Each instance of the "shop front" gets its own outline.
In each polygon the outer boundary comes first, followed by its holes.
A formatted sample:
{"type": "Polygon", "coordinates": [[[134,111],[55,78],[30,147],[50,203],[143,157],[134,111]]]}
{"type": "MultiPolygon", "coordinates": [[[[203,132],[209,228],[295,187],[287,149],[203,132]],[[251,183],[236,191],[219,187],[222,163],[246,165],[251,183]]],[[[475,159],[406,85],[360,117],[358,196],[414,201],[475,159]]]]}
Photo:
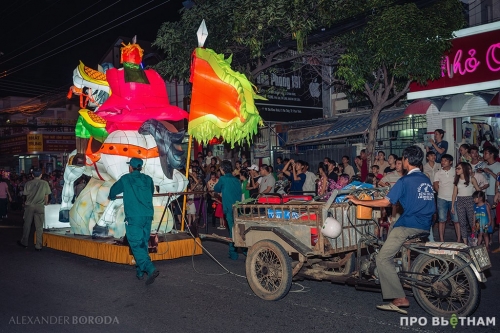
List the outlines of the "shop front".
{"type": "MultiPolygon", "coordinates": [[[[424,86],[416,84],[412,84],[406,99],[414,101],[407,107],[407,114],[425,114],[427,118],[427,133],[431,134],[438,128],[445,130],[444,140],[448,141],[451,147],[457,148],[462,142],[481,146],[486,139],[486,134],[490,135],[492,143],[498,147],[500,141],[500,22],[492,23],[465,29],[455,32],[456,37],[453,41],[453,47],[444,57],[442,69],[442,76],[439,80],[430,81],[424,86]]],[[[448,153],[457,156],[457,149],[449,149],[448,153]]]]}
{"type": "Polygon", "coordinates": [[[4,163],[3,168],[20,173],[24,172],[28,173],[33,167],[42,168],[46,173],[50,173],[55,170],[62,170],[67,161],[67,157],[72,151],[76,149],[76,143],[74,134],[57,132],[52,133],[48,132],[41,133],[37,132],[28,132],[30,133],[11,136],[3,139],[0,148],[0,154],[3,158],[4,163]]]}

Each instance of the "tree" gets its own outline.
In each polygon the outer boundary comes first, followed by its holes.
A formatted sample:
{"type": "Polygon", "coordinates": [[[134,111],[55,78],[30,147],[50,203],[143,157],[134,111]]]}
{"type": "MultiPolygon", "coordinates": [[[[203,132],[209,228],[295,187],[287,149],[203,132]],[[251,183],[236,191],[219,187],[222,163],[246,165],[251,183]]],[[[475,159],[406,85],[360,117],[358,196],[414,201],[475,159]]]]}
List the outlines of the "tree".
{"type": "Polygon", "coordinates": [[[371,121],[368,134],[367,153],[372,162],[380,113],[383,109],[392,105],[403,97],[409,90],[410,83],[415,81],[424,85],[428,80],[438,79],[441,75],[441,65],[443,56],[451,47],[453,32],[463,27],[464,21],[460,0],[442,0],[436,1],[430,6],[419,9],[415,3],[399,4],[395,1],[377,0],[364,1],[366,8],[375,8],[368,19],[367,25],[342,37],[342,42],[346,47],[345,53],[341,55],[336,72],[336,77],[342,80],[352,92],[361,92],[365,94],[372,104],[371,121]]]}
{"type": "Polygon", "coordinates": [[[336,12],[343,12],[344,1],[322,0],[253,0],[198,0],[193,8],[181,10],[181,19],[177,22],[165,22],[161,27],[153,44],[165,52],[165,59],[156,65],[155,69],[163,76],[170,80],[185,80],[189,78],[190,56],[197,44],[196,32],[203,18],[210,32],[205,46],[225,55],[234,54],[232,66],[237,70],[244,73],[252,80],[262,71],[280,63],[314,55],[335,53],[332,49],[340,50],[339,46],[330,41],[307,46],[307,37],[312,31],[328,26],[337,19],[336,12]],[[285,43],[291,40],[295,43],[285,43]],[[291,53],[290,50],[299,50],[291,53]]]}
{"type": "Polygon", "coordinates": [[[320,76],[327,85],[342,85],[350,94],[363,93],[372,105],[372,119],[369,130],[367,149],[368,156],[373,156],[380,112],[402,98],[408,92],[411,81],[424,83],[428,80],[438,78],[441,73],[441,57],[451,46],[452,33],[464,25],[461,0],[342,0],[196,0],[197,5],[189,10],[183,9],[180,22],[167,22],[162,25],[154,44],[166,53],[166,58],[155,67],[160,74],[168,79],[185,79],[189,78],[190,56],[196,45],[196,32],[201,21],[205,19],[210,33],[206,45],[219,53],[233,54],[233,68],[244,73],[254,82],[259,73],[282,62],[294,61],[296,65],[306,67],[320,76]],[[336,29],[340,32],[326,37],[316,33],[324,28],[336,29]],[[324,71],[325,66],[335,66],[335,72],[324,71]]]}

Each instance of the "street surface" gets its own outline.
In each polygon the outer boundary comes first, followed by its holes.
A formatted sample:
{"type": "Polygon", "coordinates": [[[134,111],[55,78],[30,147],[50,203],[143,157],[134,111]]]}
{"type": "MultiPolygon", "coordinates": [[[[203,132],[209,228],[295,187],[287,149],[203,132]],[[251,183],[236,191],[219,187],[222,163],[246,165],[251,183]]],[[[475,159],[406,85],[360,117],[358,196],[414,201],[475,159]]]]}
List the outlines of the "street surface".
{"type": "MultiPolygon", "coordinates": [[[[148,286],[135,278],[135,267],[109,263],[46,248],[37,253],[32,244],[25,250],[15,243],[20,238],[22,222],[21,212],[9,212],[9,217],[0,223],[0,261],[3,265],[1,272],[0,332],[249,332],[399,332],[403,329],[407,332],[475,332],[479,327],[450,327],[432,326],[432,318],[420,308],[411,296],[408,316],[418,318],[425,317],[428,323],[424,326],[401,327],[399,314],[377,310],[375,306],[382,302],[380,293],[357,291],[352,287],[316,281],[301,281],[292,285],[292,291],[283,299],[276,302],[264,301],[253,294],[245,279],[245,258],[241,253],[238,262],[227,258],[227,245],[217,241],[203,241],[203,245],[219,261],[220,265],[205,254],[154,263],[161,273],[153,285],[148,286]]],[[[491,254],[493,266],[488,273],[488,282],[482,286],[482,300],[474,318],[496,317],[496,326],[479,328],[481,332],[499,331],[500,322],[500,306],[498,298],[500,294],[500,254],[491,254]]],[[[224,236],[225,230],[210,228],[209,233],[216,232],[224,236]]],[[[447,226],[447,238],[452,238],[452,227],[447,226]]]]}

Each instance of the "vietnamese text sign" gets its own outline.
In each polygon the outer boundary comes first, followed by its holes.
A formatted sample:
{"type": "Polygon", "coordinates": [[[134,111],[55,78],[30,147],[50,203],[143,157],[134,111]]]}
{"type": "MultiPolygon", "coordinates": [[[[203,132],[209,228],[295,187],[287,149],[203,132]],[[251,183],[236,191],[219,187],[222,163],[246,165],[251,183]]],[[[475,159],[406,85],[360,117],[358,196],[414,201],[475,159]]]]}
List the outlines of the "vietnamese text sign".
{"type": "Polygon", "coordinates": [[[441,95],[498,88],[500,80],[500,30],[496,30],[453,39],[453,48],[443,57],[441,78],[433,81],[428,81],[427,85],[423,86],[413,82],[410,87],[409,99],[431,97],[441,95]]]}
{"type": "Polygon", "coordinates": [[[322,89],[322,81],[320,76],[314,73],[302,69],[293,69],[293,64],[290,62],[286,62],[263,72],[256,78],[256,82],[262,90],[266,92],[265,97],[269,100],[256,100],[255,103],[264,121],[280,121],[285,122],[301,120],[307,120],[323,118],[322,89]]]}
{"type": "Polygon", "coordinates": [[[13,155],[24,154],[27,149],[27,135],[19,135],[15,136],[6,138],[2,138],[0,146],[0,155],[13,155]]]}
{"type": "Polygon", "coordinates": [[[30,132],[27,136],[27,153],[29,154],[34,153],[38,153],[43,151],[43,135],[39,133],[34,132],[30,132]]]}

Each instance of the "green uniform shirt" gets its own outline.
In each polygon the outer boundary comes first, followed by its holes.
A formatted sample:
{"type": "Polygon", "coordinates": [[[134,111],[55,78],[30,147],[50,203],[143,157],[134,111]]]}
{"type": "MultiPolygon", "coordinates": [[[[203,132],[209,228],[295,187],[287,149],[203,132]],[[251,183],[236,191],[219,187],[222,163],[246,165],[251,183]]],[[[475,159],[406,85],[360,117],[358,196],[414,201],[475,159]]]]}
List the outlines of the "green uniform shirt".
{"type": "Polygon", "coordinates": [[[135,170],[131,173],[124,175],[110,188],[109,199],[114,200],[118,194],[123,193],[124,207],[125,217],[154,217],[154,210],[152,200],[152,195],[154,192],[154,184],[152,179],[150,176],[140,173],[140,171],[135,170]]]}
{"type": "Polygon", "coordinates": [[[226,174],[221,177],[214,187],[214,192],[221,193],[222,195],[222,204],[224,213],[228,214],[227,213],[232,211],[232,205],[238,201],[240,201],[242,196],[241,183],[238,179],[231,174],[226,174]]]}
{"type": "Polygon", "coordinates": [[[47,181],[36,178],[27,182],[24,187],[23,194],[26,195],[26,200],[25,205],[45,205],[45,196],[51,194],[51,190],[47,181]]]}

